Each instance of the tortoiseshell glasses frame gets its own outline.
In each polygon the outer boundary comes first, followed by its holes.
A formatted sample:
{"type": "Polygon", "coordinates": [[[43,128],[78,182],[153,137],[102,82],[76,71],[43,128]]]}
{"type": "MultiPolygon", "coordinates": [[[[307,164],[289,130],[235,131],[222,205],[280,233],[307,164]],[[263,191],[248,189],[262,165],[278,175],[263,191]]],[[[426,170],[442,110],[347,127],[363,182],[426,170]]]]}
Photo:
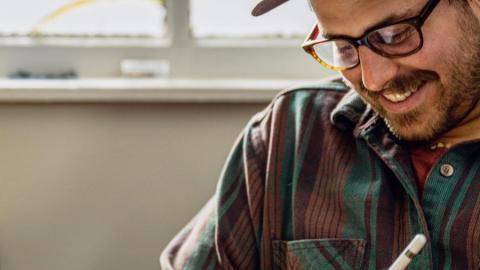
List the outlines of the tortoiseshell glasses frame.
{"type": "Polygon", "coordinates": [[[317,39],[321,31],[316,23],[312,30],[303,43],[302,48],[316,60],[325,67],[333,70],[340,71],[355,68],[359,63],[358,47],[364,45],[374,52],[382,56],[392,58],[402,57],[414,54],[423,47],[423,40],[422,27],[427,18],[438,4],[440,0],[429,0],[425,6],[421,10],[419,15],[396,22],[383,24],[379,25],[367,30],[360,38],[354,38],[346,36],[340,36],[330,39],[317,39]]]}

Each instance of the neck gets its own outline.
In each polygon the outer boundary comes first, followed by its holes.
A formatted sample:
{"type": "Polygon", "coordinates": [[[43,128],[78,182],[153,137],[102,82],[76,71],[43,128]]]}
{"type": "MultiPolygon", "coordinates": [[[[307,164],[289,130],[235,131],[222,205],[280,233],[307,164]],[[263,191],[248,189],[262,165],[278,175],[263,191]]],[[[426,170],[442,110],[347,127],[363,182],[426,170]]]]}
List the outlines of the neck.
{"type": "Polygon", "coordinates": [[[452,146],[457,144],[474,140],[480,139],[480,101],[475,106],[461,122],[457,125],[445,133],[437,139],[432,142],[435,144],[441,143],[440,144],[452,146]]]}

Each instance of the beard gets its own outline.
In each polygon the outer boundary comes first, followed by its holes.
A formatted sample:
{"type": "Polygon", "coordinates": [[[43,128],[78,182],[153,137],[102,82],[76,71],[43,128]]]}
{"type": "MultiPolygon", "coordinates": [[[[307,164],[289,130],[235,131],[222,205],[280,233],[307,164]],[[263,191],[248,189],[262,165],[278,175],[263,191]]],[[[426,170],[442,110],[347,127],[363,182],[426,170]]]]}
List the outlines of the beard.
{"type": "Polygon", "coordinates": [[[395,78],[386,85],[383,91],[402,94],[417,89],[427,82],[436,88],[434,104],[422,104],[407,113],[397,114],[389,112],[379,103],[380,92],[370,91],[362,83],[355,89],[366,103],[370,104],[373,110],[382,117],[390,131],[398,138],[409,141],[426,141],[434,139],[457,125],[473,109],[480,97],[480,90],[478,86],[480,82],[480,24],[469,8],[468,10],[462,10],[463,14],[457,21],[460,31],[460,38],[457,43],[457,47],[454,51],[454,55],[446,57],[446,65],[451,68],[448,77],[442,82],[439,75],[435,72],[427,70],[417,70],[395,78]]]}

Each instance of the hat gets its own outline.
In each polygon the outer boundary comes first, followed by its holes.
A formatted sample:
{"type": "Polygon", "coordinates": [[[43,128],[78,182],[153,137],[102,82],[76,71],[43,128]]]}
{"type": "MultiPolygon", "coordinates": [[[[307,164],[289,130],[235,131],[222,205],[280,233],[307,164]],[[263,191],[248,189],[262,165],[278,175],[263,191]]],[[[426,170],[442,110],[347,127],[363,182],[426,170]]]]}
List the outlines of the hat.
{"type": "Polygon", "coordinates": [[[267,12],[284,3],[288,1],[289,0],[261,0],[255,7],[252,11],[252,15],[255,16],[259,16],[267,12]]]}

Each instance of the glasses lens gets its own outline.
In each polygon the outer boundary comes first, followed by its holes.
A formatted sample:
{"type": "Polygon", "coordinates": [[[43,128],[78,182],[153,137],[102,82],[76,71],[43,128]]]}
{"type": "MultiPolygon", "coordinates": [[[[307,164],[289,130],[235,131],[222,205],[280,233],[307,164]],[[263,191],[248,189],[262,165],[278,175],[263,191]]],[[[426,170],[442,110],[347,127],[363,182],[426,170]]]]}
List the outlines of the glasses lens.
{"type": "Polygon", "coordinates": [[[392,56],[399,56],[407,54],[418,49],[421,44],[421,38],[420,34],[414,26],[409,24],[396,24],[389,26],[385,27],[372,32],[367,36],[368,41],[372,47],[381,52],[387,55],[392,56]]]}
{"type": "Polygon", "coordinates": [[[318,57],[320,61],[327,65],[329,67],[335,69],[343,69],[352,67],[357,65],[358,61],[358,57],[357,50],[349,41],[345,40],[337,39],[339,40],[332,40],[325,42],[319,43],[313,46],[313,50],[318,57]]]}

